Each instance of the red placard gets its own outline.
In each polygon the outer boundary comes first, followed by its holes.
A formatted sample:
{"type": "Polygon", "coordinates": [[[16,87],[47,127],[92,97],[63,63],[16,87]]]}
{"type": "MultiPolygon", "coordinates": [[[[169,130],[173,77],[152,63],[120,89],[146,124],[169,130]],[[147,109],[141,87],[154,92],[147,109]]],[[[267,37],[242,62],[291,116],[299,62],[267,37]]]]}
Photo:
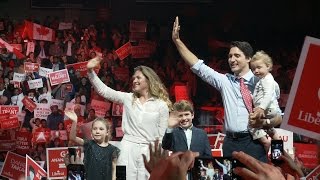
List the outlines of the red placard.
{"type": "Polygon", "coordinates": [[[24,105],[26,108],[27,109],[31,112],[33,112],[36,107],[37,107],[36,103],[35,103],[30,99],[26,96],[22,99],[23,106],[24,105]]]}
{"type": "Polygon", "coordinates": [[[19,121],[17,117],[12,117],[14,118],[10,118],[3,120],[0,121],[0,128],[3,129],[11,129],[20,127],[20,125],[19,121]]]}
{"type": "Polygon", "coordinates": [[[28,153],[31,148],[31,143],[32,133],[28,131],[18,131],[16,134],[16,139],[15,143],[16,151],[18,154],[24,155],[28,153]]]}
{"type": "Polygon", "coordinates": [[[40,65],[38,63],[34,63],[26,62],[24,64],[24,70],[27,72],[38,72],[39,70],[40,65]]]}
{"type": "Polygon", "coordinates": [[[296,133],[316,139],[320,139],[320,78],[315,78],[315,73],[318,72],[319,61],[320,51],[320,39],[310,37],[306,37],[301,53],[299,61],[294,78],[284,115],[283,121],[281,125],[281,128],[289,130],[296,133]]]}
{"type": "Polygon", "coordinates": [[[26,158],[17,154],[13,153],[9,151],[6,156],[1,173],[1,176],[11,179],[18,179],[25,176],[25,168],[26,158]]]}
{"type": "Polygon", "coordinates": [[[27,180],[29,179],[36,180],[40,180],[44,177],[47,177],[47,173],[46,172],[40,165],[27,155],[26,156],[26,162],[25,177],[27,180]]]}
{"type": "Polygon", "coordinates": [[[69,76],[68,71],[67,69],[63,69],[63,70],[56,71],[49,73],[48,72],[48,76],[50,80],[51,86],[52,86],[64,83],[70,82],[70,80],[69,76]]]}
{"type": "Polygon", "coordinates": [[[115,51],[120,60],[122,60],[128,56],[130,55],[131,51],[131,44],[132,43],[128,42],[115,51]]]}
{"type": "MultiPolygon", "coordinates": [[[[67,69],[70,69],[71,67],[73,68],[75,72],[79,72],[81,76],[82,77],[86,77],[87,75],[87,65],[88,61],[84,61],[86,62],[82,62],[71,64],[66,65],[67,69]]],[[[99,72],[99,68],[95,68],[94,70],[97,74],[99,72]]]]}
{"type": "Polygon", "coordinates": [[[185,85],[176,85],[174,88],[176,102],[182,100],[190,100],[187,86],[185,85]]]}
{"type": "MultiPolygon", "coordinates": [[[[48,178],[53,179],[63,179],[66,177],[67,173],[67,171],[64,160],[65,155],[68,153],[68,147],[60,147],[58,148],[48,148],[46,149],[47,159],[47,170],[48,178]]],[[[77,148],[77,152],[79,157],[80,157],[80,152],[81,152],[79,148],[77,148]]]]}
{"type": "Polygon", "coordinates": [[[8,113],[4,114],[0,114],[0,121],[4,120],[9,118],[10,114],[8,113]]]}
{"type": "Polygon", "coordinates": [[[16,49],[20,52],[22,52],[22,45],[20,44],[10,44],[12,47],[16,49]]]}
{"type": "Polygon", "coordinates": [[[314,168],[317,166],[318,166],[318,148],[316,144],[310,144],[298,143],[294,143],[295,151],[295,155],[302,161],[304,166],[307,168],[313,169],[314,168]]]}
{"type": "Polygon", "coordinates": [[[14,140],[0,140],[0,151],[6,151],[4,152],[9,151],[14,151],[16,147],[16,141],[14,140]]]}
{"type": "Polygon", "coordinates": [[[0,114],[4,114],[9,113],[11,115],[16,115],[18,113],[19,109],[19,107],[17,106],[3,105],[1,105],[0,108],[0,114]]]}

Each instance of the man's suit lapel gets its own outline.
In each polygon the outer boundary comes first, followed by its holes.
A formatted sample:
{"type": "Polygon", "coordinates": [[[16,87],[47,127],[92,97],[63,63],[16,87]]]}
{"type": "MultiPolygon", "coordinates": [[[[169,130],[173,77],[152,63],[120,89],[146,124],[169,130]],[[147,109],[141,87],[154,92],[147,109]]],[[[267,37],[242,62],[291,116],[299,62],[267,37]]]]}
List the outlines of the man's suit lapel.
{"type": "Polygon", "coordinates": [[[194,144],[194,142],[196,142],[198,138],[197,137],[196,129],[193,127],[192,128],[192,133],[190,146],[190,150],[192,150],[192,147],[196,147],[192,144],[194,144]]]}

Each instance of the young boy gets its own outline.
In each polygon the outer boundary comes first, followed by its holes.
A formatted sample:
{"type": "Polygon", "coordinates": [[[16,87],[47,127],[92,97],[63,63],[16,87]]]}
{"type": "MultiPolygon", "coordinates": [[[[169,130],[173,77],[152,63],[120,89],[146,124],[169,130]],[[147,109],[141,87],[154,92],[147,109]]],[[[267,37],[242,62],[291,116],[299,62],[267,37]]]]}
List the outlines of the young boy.
{"type": "MultiPolygon", "coordinates": [[[[250,119],[255,119],[266,118],[266,123],[270,125],[270,119],[281,113],[277,99],[278,99],[280,95],[280,91],[278,83],[274,79],[270,72],[272,69],[273,64],[272,60],[269,55],[263,51],[259,51],[251,58],[250,65],[251,69],[256,76],[260,78],[255,87],[253,95],[254,112],[250,114],[250,119]]],[[[268,152],[271,142],[266,138],[266,133],[263,129],[255,128],[250,128],[250,131],[254,139],[258,139],[264,146],[266,151],[268,152]]],[[[274,128],[272,128],[267,130],[268,135],[273,139],[280,139],[276,132],[274,128]]]]}

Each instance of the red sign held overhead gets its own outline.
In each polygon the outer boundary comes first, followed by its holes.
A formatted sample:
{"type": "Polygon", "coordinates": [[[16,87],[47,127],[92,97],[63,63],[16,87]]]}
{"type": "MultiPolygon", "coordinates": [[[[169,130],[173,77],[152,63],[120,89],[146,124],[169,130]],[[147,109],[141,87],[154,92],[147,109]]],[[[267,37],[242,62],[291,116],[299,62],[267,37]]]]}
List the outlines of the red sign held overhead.
{"type": "Polygon", "coordinates": [[[23,105],[31,112],[35,111],[34,110],[37,106],[35,102],[34,102],[26,96],[25,96],[22,100],[23,105]]]}
{"type": "Polygon", "coordinates": [[[5,105],[1,105],[0,108],[0,114],[5,114],[9,113],[11,115],[16,115],[18,113],[19,109],[19,107],[17,106],[5,105]]]}
{"type": "Polygon", "coordinates": [[[50,80],[51,86],[52,86],[65,83],[70,82],[70,80],[69,76],[68,71],[67,69],[63,69],[63,70],[56,71],[49,73],[48,72],[48,76],[50,80]]]}
{"type": "Polygon", "coordinates": [[[40,67],[39,63],[35,63],[25,62],[24,65],[24,70],[27,72],[38,72],[40,67]]]}
{"type": "Polygon", "coordinates": [[[15,118],[10,118],[3,120],[0,121],[0,128],[3,129],[11,129],[20,127],[20,125],[19,121],[17,117],[13,117],[15,118]]]}
{"type": "Polygon", "coordinates": [[[17,154],[13,153],[9,151],[6,156],[1,173],[0,175],[7,178],[12,179],[19,179],[22,177],[24,177],[26,164],[26,158],[17,154]]]}
{"type": "Polygon", "coordinates": [[[286,107],[282,124],[281,123],[281,128],[306,136],[311,137],[315,139],[320,139],[320,78],[316,78],[314,74],[318,71],[320,52],[320,39],[313,38],[306,36],[304,44],[300,56],[299,62],[296,71],[291,89],[286,107]]]}
{"type": "Polygon", "coordinates": [[[131,44],[132,43],[128,42],[115,51],[120,60],[122,60],[128,56],[130,55],[131,51],[131,44]]]}

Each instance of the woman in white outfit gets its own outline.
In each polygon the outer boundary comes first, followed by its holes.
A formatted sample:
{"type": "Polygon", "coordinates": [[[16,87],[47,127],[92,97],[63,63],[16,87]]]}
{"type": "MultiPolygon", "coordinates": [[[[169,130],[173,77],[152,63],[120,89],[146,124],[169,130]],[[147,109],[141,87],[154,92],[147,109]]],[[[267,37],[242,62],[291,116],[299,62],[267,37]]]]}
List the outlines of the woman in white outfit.
{"type": "Polygon", "coordinates": [[[100,64],[101,59],[97,57],[90,60],[87,65],[89,79],[95,90],[98,94],[111,101],[118,103],[123,104],[122,127],[124,134],[123,138],[120,144],[120,155],[118,159],[118,165],[126,165],[126,179],[131,180],[146,180],[149,178],[149,174],[145,168],[142,156],[144,153],[149,160],[149,148],[148,144],[155,141],[157,138],[161,141],[167,127],[167,120],[169,116],[169,110],[172,105],[165,87],[156,73],[151,68],[144,66],[139,66],[134,69],[132,88],[132,93],[128,93],[114,90],[104,84],[95,73],[92,69],[100,64]]]}

